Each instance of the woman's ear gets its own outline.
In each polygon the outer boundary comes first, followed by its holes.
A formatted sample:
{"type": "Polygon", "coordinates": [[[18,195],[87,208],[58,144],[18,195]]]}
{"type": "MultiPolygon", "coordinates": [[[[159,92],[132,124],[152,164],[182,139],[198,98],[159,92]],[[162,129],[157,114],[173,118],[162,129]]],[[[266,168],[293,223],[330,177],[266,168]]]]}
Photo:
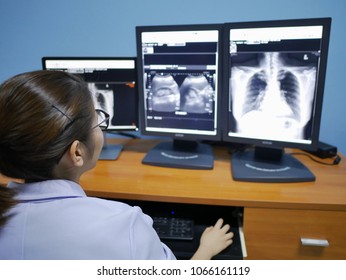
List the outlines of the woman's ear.
{"type": "Polygon", "coordinates": [[[84,162],[84,156],[85,152],[83,148],[83,146],[81,142],[77,140],[75,140],[71,145],[68,152],[69,156],[70,159],[74,166],[79,167],[83,166],[84,162]]]}

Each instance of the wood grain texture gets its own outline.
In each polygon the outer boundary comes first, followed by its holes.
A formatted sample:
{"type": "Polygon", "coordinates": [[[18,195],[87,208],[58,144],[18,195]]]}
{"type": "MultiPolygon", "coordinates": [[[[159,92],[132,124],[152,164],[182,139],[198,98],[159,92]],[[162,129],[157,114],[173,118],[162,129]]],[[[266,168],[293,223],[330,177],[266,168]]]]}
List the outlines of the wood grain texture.
{"type": "Polygon", "coordinates": [[[148,150],[158,142],[153,140],[128,140],[123,140],[124,150],[117,161],[99,161],[95,169],[87,173],[82,177],[81,184],[89,195],[114,198],[179,202],[198,204],[204,204],[238,206],[287,208],[294,209],[339,210],[346,211],[346,163],[344,159],[338,166],[327,166],[316,163],[303,156],[297,156],[317,177],[316,182],[298,183],[259,183],[237,182],[232,180],[230,157],[226,147],[214,147],[215,162],[213,170],[192,170],[168,168],[145,165],[140,162],[148,150]]]}

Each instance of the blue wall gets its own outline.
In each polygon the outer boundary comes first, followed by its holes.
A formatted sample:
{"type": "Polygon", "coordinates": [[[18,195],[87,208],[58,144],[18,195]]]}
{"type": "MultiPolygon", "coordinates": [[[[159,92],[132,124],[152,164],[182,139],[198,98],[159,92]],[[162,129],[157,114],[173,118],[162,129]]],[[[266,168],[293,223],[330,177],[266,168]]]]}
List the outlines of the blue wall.
{"type": "Polygon", "coordinates": [[[301,18],[310,17],[333,17],[332,29],[320,136],[321,140],[337,146],[342,153],[346,156],[346,92],[344,84],[346,78],[345,74],[346,56],[345,48],[346,44],[346,0],[263,0],[259,1],[253,0],[177,0],[173,1],[137,0],[23,0],[0,0],[0,82],[13,75],[21,72],[41,69],[41,56],[136,56],[135,35],[135,25],[155,25],[201,23],[220,23],[225,22],[301,18]]]}

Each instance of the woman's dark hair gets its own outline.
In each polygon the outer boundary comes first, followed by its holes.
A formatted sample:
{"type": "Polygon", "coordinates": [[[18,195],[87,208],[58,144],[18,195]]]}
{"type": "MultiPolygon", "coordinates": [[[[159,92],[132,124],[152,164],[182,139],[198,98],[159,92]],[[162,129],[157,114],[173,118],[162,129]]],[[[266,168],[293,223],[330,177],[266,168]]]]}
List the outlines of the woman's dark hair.
{"type": "Polygon", "coordinates": [[[4,225],[9,218],[10,218],[6,213],[11,207],[15,206],[17,202],[16,201],[14,198],[15,193],[14,190],[11,189],[4,186],[0,185],[0,228],[4,225]]]}
{"type": "MultiPolygon", "coordinates": [[[[90,139],[90,131],[94,117],[94,107],[92,98],[86,83],[81,78],[65,72],[41,70],[17,75],[0,85],[0,173],[8,177],[21,179],[28,182],[45,180],[53,178],[53,169],[72,143],[76,140],[83,142],[91,151],[93,143],[90,139]]],[[[7,194],[8,192],[1,191],[0,196],[7,194]]]]}

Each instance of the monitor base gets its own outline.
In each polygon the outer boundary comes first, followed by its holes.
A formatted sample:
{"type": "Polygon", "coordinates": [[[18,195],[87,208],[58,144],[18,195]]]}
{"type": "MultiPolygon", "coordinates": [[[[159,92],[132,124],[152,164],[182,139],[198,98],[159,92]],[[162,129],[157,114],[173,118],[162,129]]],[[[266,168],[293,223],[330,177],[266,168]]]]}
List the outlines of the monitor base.
{"type": "Polygon", "coordinates": [[[308,182],[315,181],[315,177],[313,173],[297,159],[290,155],[283,153],[280,159],[277,161],[269,159],[257,158],[254,151],[241,151],[233,154],[231,161],[233,179],[237,181],[258,182],[280,183],[299,182],[308,182]]]}
{"type": "Polygon", "coordinates": [[[103,147],[99,157],[99,160],[116,160],[119,156],[123,148],[123,145],[119,144],[108,144],[103,147]]]}
{"type": "Polygon", "coordinates": [[[151,150],[147,154],[142,161],[143,164],[165,167],[188,169],[213,169],[214,159],[212,147],[207,144],[192,142],[196,144],[192,146],[190,141],[179,141],[179,143],[174,141],[175,142],[162,142],[157,145],[151,150]],[[187,146],[181,143],[186,142],[187,146]]]}

